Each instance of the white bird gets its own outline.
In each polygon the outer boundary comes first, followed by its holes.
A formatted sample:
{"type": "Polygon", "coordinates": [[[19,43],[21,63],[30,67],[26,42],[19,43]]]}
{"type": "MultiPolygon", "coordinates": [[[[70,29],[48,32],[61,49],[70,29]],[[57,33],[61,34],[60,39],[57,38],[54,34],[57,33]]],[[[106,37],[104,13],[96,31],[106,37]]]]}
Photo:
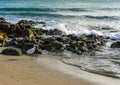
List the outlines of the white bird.
{"type": "Polygon", "coordinates": [[[26,51],[27,55],[28,55],[31,57],[31,61],[33,58],[32,54],[34,53],[36,49],[36,45],[34,45],[34,46],[26,51]],[[32,56],[30,56],[30,55],[31,55],[32,56]]]}

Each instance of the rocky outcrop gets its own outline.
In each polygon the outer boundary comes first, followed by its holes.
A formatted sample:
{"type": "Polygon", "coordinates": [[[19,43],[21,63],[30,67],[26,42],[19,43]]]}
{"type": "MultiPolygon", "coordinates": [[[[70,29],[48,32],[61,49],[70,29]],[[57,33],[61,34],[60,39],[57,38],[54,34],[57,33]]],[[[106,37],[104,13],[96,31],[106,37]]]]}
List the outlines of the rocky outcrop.
{"type": "Polygon", "coordinates": [[[81,55],[82,54],[86,53],[89,54],[87,53],[91,54],[92,52],[92,56],[94,52],[95,54],[95,51],[99,51],[100,47],[104,45],[106,42],[103,37],[95,35],[84,35],[86,34],[83,35],[79,37],[78,37],[74,35],[68,35],[69,38],[68,43],[66,47],[67,50],[74,52],[81,55]]]}
{"type": "Polygon", "coordinates": [[[3,18],[0,18],[0,38],[1,42],[0,42],[2,45],[0,46],[10,46],[21,49],[22,53],[26,54],[26,51],[31,48],[35,45],[37,46],[35,53],[37,53],[41,54],[41,50],[46,50],[52,52],[63,52],[64,50],[68,50],[78,54],[80,55],[84,54],[88,54],[93,55],[95,52],[100,50],[101,46],[102,46],[106,43],[105,39],[101,36],[95,35],[88,35],[84,34],[80,36],[77,36],[73,34],[68,35],[60,30],[56,29],[49,30],[40,28],[38,29],[34,28],[33,25],[36,24],[41,24],[45,26],[47,24],[43,21],[37,22],[32,21],[24,20],[19,21],[17,24],[12,24],[9,22],[5,22],[7,21],[3,18]]]}

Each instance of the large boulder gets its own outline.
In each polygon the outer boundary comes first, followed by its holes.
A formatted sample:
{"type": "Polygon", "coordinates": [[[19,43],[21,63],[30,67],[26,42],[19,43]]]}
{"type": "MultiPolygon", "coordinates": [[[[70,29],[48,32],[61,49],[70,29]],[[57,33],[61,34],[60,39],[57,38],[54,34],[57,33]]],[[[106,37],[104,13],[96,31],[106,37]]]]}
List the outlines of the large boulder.
{"type": "Polygon", "coordinates": [[[120,48],[120,41],[115,41],[117,42],[113,42],[110,47],[113,48],[120,48]]]}
{"type": "Polygon", "coordinates": [[[5,49],[2,51],[2,54],[7,55],[19,56],[23,55],[22,54],[21,50],[17,48],[10,47],[5,49]]]}

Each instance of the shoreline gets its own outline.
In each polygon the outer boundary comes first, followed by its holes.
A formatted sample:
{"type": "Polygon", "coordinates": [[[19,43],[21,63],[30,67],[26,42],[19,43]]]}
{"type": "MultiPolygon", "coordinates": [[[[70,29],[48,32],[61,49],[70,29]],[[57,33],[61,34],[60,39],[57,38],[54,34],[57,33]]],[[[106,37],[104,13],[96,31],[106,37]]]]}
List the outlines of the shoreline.
{"type": "MultiPolygon", "coordinates": [[[[0,80],[0,84],[5,85],[25,85],[39,85],[37,84],[46,85],[115,85],[113,84],[118,85],[120,84],[120,80],[118,79],[107,77],[100,75],[95,74],[83,71],[78,68],[73,66],[67,65],[63,63],[59,60],[59,56],[54,55],[50,54],[42,54],[37,58],[34,59],[36,60],[30,60],[30,57],[28,56],[22,55],[24,56],[12,56],[0,55],[0,76],[1,74],[0,80]]],[[[0,49],[1,51],[3,48],[0,49]]]]}
{"type": "Polygon", "coordinates": [[[80,80],[82,79],[84,81],[91,82],[92,84],[93,85],[118,85],[120,84],[120,80],[116,78],[108,77],[97,74],[92,73],[88,72],[82,70],[77,67],[71,66],[72,65],[67,65],[58,60],[59,57],[54,55],[49,56],[51,55],[40,55],[40,56],[37,60],[38,63],[44,66],[57,71],[62,73],[66,75],[68,75],[74,78],[80,79],[80,80]]]}
{"type": "Polygon", "coordinates": [[[74,77],[72,77],[68,75],[66,75],[60,72],[49,68],[37,63],[36,60],[29,60],[31,59],[27,56],[10,56],[0,55],[0,84],[3,85],[40,85],[38,84],[43,85],[93,85],[88,82],[81,79],[78,79],[74,77]]]}

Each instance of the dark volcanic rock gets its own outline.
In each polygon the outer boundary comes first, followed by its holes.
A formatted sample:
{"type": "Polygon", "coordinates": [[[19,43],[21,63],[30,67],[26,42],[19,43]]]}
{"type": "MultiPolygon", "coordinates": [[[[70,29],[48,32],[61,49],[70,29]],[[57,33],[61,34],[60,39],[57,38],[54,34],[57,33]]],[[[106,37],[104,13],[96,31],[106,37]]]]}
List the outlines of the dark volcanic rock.
{"type": "Polygon", "coordinates": [[[64,51],[64,44],[63,43],[56,40],[55,37],[50,37],[46,39],[45,40],[43,44],[43,49],[46,50],[53,52],[59,52],[64,51]]]}
{"type": "Polygon", "coordinates": [[[2,47],[6,46],[6,40],[4,39],[0,39],[0,47],[2,47]]]}
{"type": "Polygon", "coordinates": [[[7,48],[2,51],[2,54],[7,55],[8,55],[21,56],[22,54],[21,50],[17,48],[14,48],[10,47],[12,48],[7,48]]]}
{"type": "Polygon", "coordinates": [[[5,23],[6,22],[5,18],[1,17],[0,18],[0,23],[5,23]]]}
{"type": "Polygon", "coordinates": [[[31,25],[35,24],[37,23],[31,20],[21,20],[16,24],[20,24],[31,25]]]}
{"type": "Polygon", "coordinates": [[[53,42],[52,43],[52,51],[55,52],[55,51],[58,52],[64,51],[64,44],[61,42],[55,41],[53,42]]]}
{"type": "Polygon", "coordinates": [[[8,34],[12,33],[9,31],[10,25],[10,23],[0,23],[0,30],[6,32],[8,34]]]}
{"type": "Polygon", "coordinates": [[[67,35],[68,39],[69,37],[71,41],[77,41],[78,39],[78,37],[73,34],[67,35]]]}
{"type": "Polygon", "coordinates": [[[56,40],[59,42],[65,43],[65,45],[68,41],[69,40],[68,37],[65,36],[61,37],[62,36],[58,37],[60,36],[56,37],[56,40]]]}
{"type": "Polygon", "coordinates": [[[113,42],[111,45],[111,48],[120,48],[120,41],[115,41],[117,42],[113,42]]]}
{"type": "Polygon", "coordinates": [[[40,28],[38,29],[34,29],[37,34],[40,35],[44,34],[49,35],[57,35],[61,36],[66,35],[65,33],[61,31],[56,29],[50,30],[40,28]]]}
{"type": "Polygon", "coordinates": [[[50,30],[49,33],[49,35],[58,35],[62,36],[63,35],[67,35],[65,33],[60,30],[56,29],[52,30],[50,30]]]}
{"type": "Polygon", "coordinates": [[[68,45],[66,47],[67,50],[71,51],[80,55],[82,54],[86,54],[86,53],[91,55],[91,53],[95,53],[95,52],[100,50],[101,49],[101,45],[102,46],[106,43],[103,37],[102,36],[94,35],[87,35],[83,34],[83,35],[79,37],[74,35],[68,35],[69,40],[68,41],[68,45]]]}

